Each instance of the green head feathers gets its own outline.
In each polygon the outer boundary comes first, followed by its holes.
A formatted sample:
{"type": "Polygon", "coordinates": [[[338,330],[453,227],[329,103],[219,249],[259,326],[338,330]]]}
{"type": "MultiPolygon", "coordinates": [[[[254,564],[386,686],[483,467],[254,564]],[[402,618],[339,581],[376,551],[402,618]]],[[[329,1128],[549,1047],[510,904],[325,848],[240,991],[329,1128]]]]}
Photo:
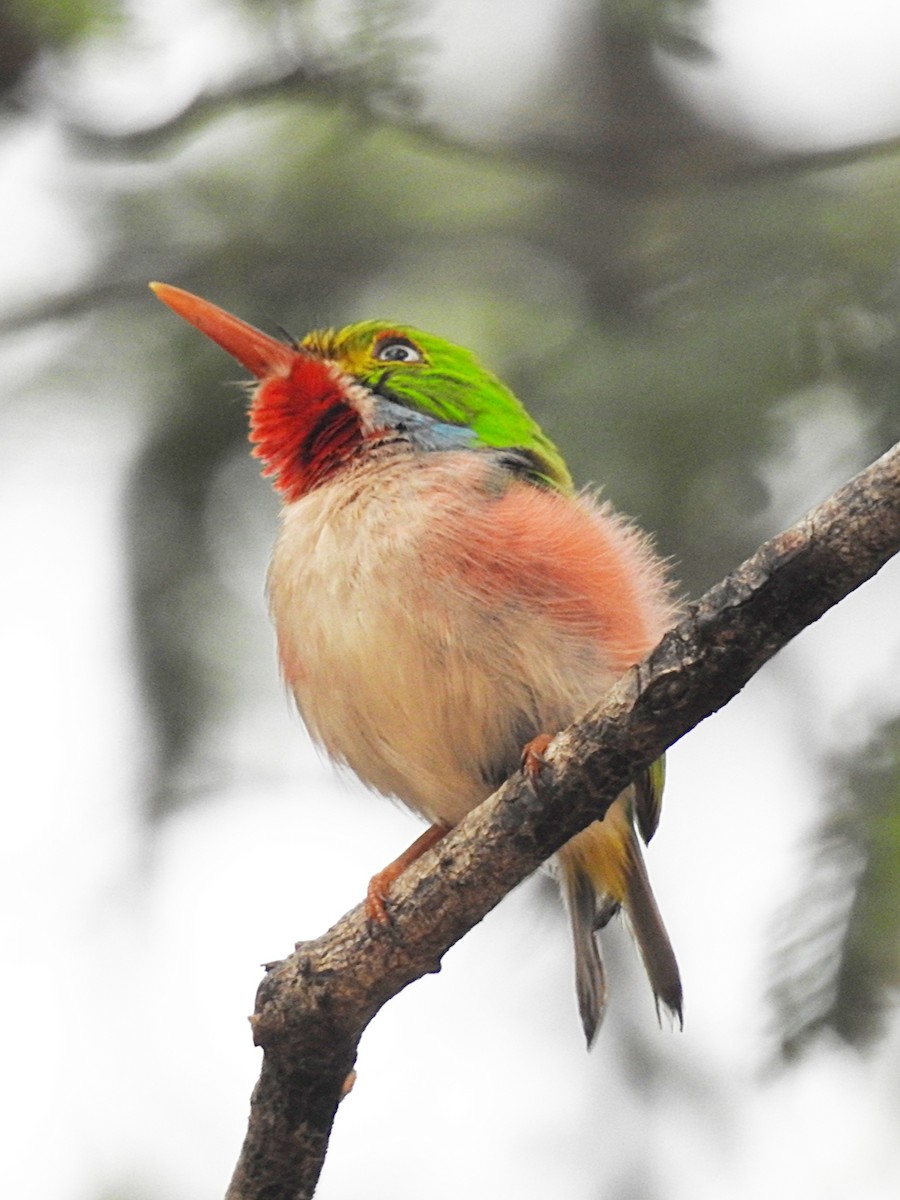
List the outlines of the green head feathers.
{"type": "Polygon", "coordinates": [[[466,349],[411,327],[370,320],[336,330],[314,331],[294,345],[273,338],[201,297],[167,284],[153,283],[151,287],[162,301],[237,359],[258,381],[250,411],[251,438],[268,474],[285,497],[293,500],[349,461],[365,446],[366,434],[392,433],[423,450],[489,447],[520,452],[526,461],[526,474],[565,493],[573,490],[571,478],[558,450],[524,409],[513,393],[466,349]]]}
{"type": "Polygon", "coordinates": [[[301,341],[301,348],[336,363],[340,369],[377,394],[449,426],[465,427],[475,434],[474,444],[499,448],[519,448],[535,459],[539,476],[558,489],[571,492],[573,483],[560,453],[511,391],[493,374],[485,368],[468,349],[408,326],[370,320],[337,330],[314,331],[301,341]]]}

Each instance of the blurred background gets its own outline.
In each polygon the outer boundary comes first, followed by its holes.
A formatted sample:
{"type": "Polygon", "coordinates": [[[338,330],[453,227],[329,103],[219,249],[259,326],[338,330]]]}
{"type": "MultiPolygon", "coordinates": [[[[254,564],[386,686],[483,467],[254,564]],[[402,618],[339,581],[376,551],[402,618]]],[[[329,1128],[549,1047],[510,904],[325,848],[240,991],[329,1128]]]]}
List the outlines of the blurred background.
{"type": "MultiPolygon", "coordinates": [[[[263,590],[277,504],[248,454],[239,369],[152,299],[149,278],[190,288],[270,331],[382,317],[415,324],[472,346],[514,387],[564,451],[573,470],[654,532],[689,596],[695,595],[900,437],[900,12],[894,0],[334,0],[8,0],[0,9],[0,352],[2,356],[3,726],[9,771],[0,857],[5,1190],[23,1200],[211,1200],[222,1195],[238,1152],[259,1060],[246,1023],[263,964],[323,931],[363,895],[366,880],[419,832],[412,818],[337,774],[313,752],[281,689],[263,590]]],[[[686,984],[685,1033],[658,1029],[649,992],[627,938],[610,939],[611,1009],[593,1054],[583,1052],[564,916],[546,879],[531,879],[447,956],[443,972],[409,987],[364,1035],[356,1089],[341,1107],[318,1195],[399,1200],[561,1196],[567,1200],[880,1199],[900,1194],[900,563],[893,564],[779,655],[733,703],[672,749],[666,810],[648,859],[686,984]]]]}

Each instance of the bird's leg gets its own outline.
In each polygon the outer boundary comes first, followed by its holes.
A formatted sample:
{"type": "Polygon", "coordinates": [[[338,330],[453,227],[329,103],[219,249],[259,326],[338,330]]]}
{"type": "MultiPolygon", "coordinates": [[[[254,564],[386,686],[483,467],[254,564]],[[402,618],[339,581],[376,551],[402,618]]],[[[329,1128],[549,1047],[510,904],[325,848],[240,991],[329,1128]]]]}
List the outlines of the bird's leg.
{"type": "Polygon", "coordinates": [[[522,769],[533,782],[546,764],[545,753],[555,735],[540,733],[523,746],[521,758],[522,769]]]}
{"type": "Polygon", "coordinates": [[[400,855],[382,870],[372,877],[368,885],[366,899],[366,913],[370,921],[385,925],[390,923],[390,918],[385,904],[387,891],[393,883],[409,866],[441,840],[449,832],[450,826],[438,823],[432,825],[423,833],[400,855]]]}

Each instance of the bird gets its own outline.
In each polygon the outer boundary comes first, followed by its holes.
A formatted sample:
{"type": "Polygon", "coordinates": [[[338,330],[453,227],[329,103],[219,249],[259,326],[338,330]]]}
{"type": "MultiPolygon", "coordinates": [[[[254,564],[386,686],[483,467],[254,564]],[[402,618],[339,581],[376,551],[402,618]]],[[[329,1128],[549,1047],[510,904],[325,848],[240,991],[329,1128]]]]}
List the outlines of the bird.
{"type": "MultiPolygon", "coordinates": [[[[272,337],[208,301],[169,284],[152,283],[156,297],[235,358],[250,373],[249,440],[282,504],[267,584],[281,670],[312,739],[375,791],[398,800],[431,823],[427,831],[368,884],[367,910],[373,921],[389,920],[389,888],[400,873],[525,763],[534,772],[552,735],[580,716],[656,644],[678,615],[668,568],[645,533],[592,490],[577,491],[560,452],[509,388],[467,349],[408,325],[375,320],[311,332],[301,339],[272,337]]],[[[659,823],[664,769],[659,759],[618,797],[606,813],[563,846],[548,865],[558,881],[573,936],[577,1004],[589,1048],[604,1016],[608,991],[598,932],[621,910],[637,945],[657,1006],[682,1025],[682,985],[675,955],[651,888],[642,849],[659,823]]]]}

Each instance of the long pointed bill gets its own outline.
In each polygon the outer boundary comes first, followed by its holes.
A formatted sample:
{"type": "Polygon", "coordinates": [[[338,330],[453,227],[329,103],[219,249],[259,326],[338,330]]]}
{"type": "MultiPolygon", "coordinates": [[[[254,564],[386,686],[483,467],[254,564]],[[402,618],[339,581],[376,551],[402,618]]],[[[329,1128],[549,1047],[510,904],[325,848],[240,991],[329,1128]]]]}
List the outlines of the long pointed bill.
{"type": "Polygon", "coordinates": [[[162,283],[152,282],[149,286],[161,301],[220,346],[258,378],[287,373],[297,358],[297,350],[264,333],[213,304],[182,289],[162,283]]]}

